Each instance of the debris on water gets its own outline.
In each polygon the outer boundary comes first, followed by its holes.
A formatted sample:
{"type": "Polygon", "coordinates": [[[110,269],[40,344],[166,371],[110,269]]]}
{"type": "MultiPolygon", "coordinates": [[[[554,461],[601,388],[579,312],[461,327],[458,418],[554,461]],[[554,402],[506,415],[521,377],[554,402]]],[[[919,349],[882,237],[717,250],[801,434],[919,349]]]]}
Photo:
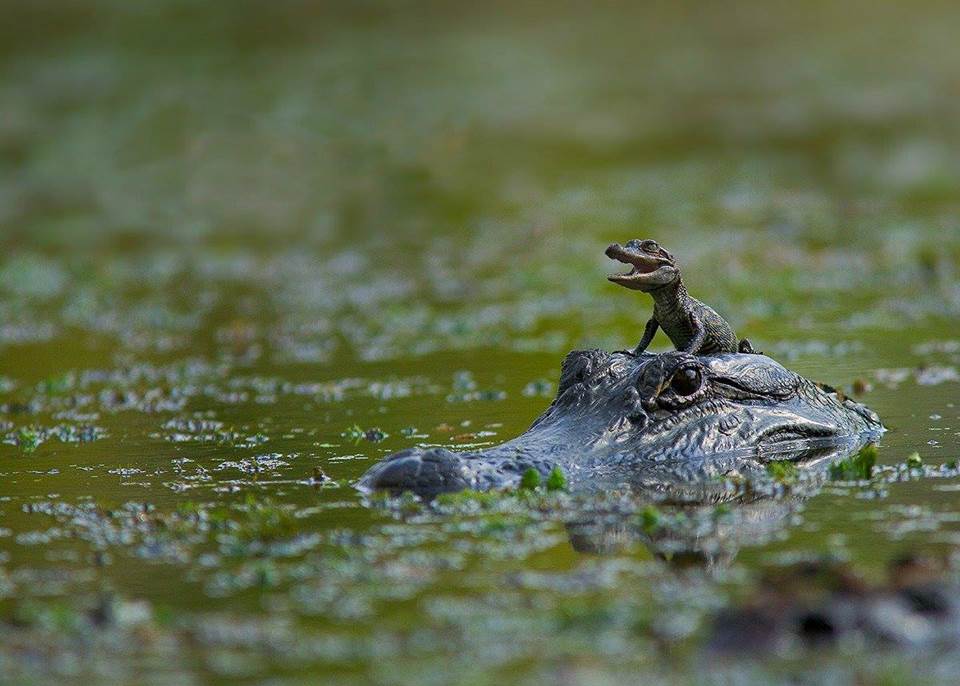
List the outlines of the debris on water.
{"type": "Polygon", "coordinates": [[[481,430],[480,431],[468,432],[452,436],[450,440],[458,442],[474,442],[480,439],[493,437],[497,435],[496,432],[481,430]]]}
{"type": "Polygon", "coordinates": [[[433,504],[443,507],[460,509],[465,505],[471,505],[475,504],[484,509],[490,509],[504,498],[503,494],[497,491],[478,491],[468,489],[454,493],[443,493],[438,495],[433,504]]]}
{"type": "Polygon", "coordinates": [[[874,375],[879,383],[891,389],[896,389],[909,378],[911,374],[911,370],[907,368],[887,369],[881,369],[875,370],[874,375]]]}
{"type": "Polygon", "coordinates": [[[808,341],[778,341],[767,346],[769,353],[780,359],[793,361],[802,357],[817,356],[836,358],[862,353],[864,346],[862,342],[854,341],[850,342],[842,341],[806,340],[808,341]]]}
{"type": "Polygon", "coordinates": [[[871,478],[878,456],[878,450],[875,444],[869,444],[860,450],[856,455],[839,461],[830,466],[830,479],[838,481],[867,480],[871,478]]]}
{"type": "Polygon", "coordinates": [[[471,371],[466,370],[462,370],[454,373],[453,378],[453,389],[455,392],[464,393],[471,391],[476,390],[477,384],[471,371]]]}
{"type": "Polygon", "coordinates": [[[478,401],[487,401],[502,400],[507,397],[506,392],[501,390],[489,390],[478,389],[478,385],[470,371],[460,371],[455,373],[452,386],[454,390],[446,396],[447,402],[454,403],[478,401]]]}
{"type": "Polygon", "coordinates": [[[340,433],[341,436],[358,444],[362,439],[371,442],[380,442],[386,439],[389,435],[377,427],[366,429],[361,428],[357,423],[340,433]]]}
{"type": "Polygon", "coordinates": [[[777,460],[767,463],[766,468],[767,473],[776,481],[786,484],[794,482],[798,478],[799,471],[795,463],[789,460],[777,460]]]}
{"type": "Polygon", "coordinates": [[[377,427],[366,430],[363,434],[364,439],[371,442],[380,442],[384,440],[389,436],[378,427],[377,427]]]}
{"type": "Polygon", "coordinates": [[[321,467],[315,466],[312,471],[312,475],[309,480],[309,484],[316,486],[331,484],[335,483],[334,479],[325,473],[321,467]]]}
{"type": "Polygon", "coordinates": [[[123,468],[116,468],[108,470],[108,473],[120,476],[125,478],[131,476],[143,474],[143,470],[139,468],[129,467],[123,468]]]}
{"type": "Polygon", "coordinates": [[[862,395],[873,390],[873,385],[867,380],[857,377],[852,383],[851,389],[853,394],[862,395]]]}
{"type": "Polygon", "coordinates": [[[59,424],[52,427],[48,427],[33,425],[21,427],[16,431],[7,433],[1,442],[17,446],[22,452],[31,453],[44,443],[52,439],[68,444],[88,443],[106,437],[106,431],[98,426],[83,424],[79,425],[71,424],[59,424]]]}
{"type": "Polygon", "coordinates": [[[74,388],[76,384],[76,375],[72,372],[67,372],[59,375],[50,377],[40,382],[37,389],[41,393],[53,395],[66,393],[74,388]]]}
{"type": "Polygon", "coordinates": [[[640,524],[644,531],[651,533],[657,529],[660,524],[662,517],[658,508],[653,505],[646,505],[641,511],[639,516],[640,520],[640,524]]]}
{"type": "Polygon", "coordinates": [[[895,389],[912,377],[915,383],[920,386],[933,386],[951,382],[960,382],[960,371],[953,365],[924,365],[914,369],[907,368],[891,369],[877,369],[874,374],[878,382],[890,388],[895,389]]]}
{"type": "Polygon", "coordinates": [[[269,470],[276,471],[291,464],[283,458],[283,454],[275,453],[273,454],[259,455],[247,459],[222,461],[214,468],[218,471],[221,471],[230,469],[237,470],[247,474],[257,474],[269,470]]]}
{"type": "Polygon", "coordinates": [[[912,350],[913,354],[918,355],[925,356],[933,354],[953,354],[960,353],[960,340],[952,339],[937,341],[929,341],[913,346],[912,350]]]}
{"type": "Polygon", "coordinates": [[[526,384],[522,391],[522,395],[526,397],[552,397],[554,390],[554,385],[552,381],[545,379],[539,379],[526,384]]]}
{"type": "Polygon", "coordinates": [[[16,435],[15,442],[20,449],[25,452],[33,452],[39,446],[42,441],[41,432],[32,427],[21,427],[16,435]]]}
{"type": "Polygon", "coordinates": [[[446,398],[448,402],[453,403],[477,401],[495,401],[504,400],[507,396],[506,392],[501,390],[479,390],[466,393],[457,393],[449,394],[446,398]]]}
{"type": "Polygon", "coordinates": [[[916,381],[918,385],[925,386],[937,385],[948,382],[956,382],[960,381],[960,373],[955,366],[929,366],[918,369],[916,375],[916,381]]]}

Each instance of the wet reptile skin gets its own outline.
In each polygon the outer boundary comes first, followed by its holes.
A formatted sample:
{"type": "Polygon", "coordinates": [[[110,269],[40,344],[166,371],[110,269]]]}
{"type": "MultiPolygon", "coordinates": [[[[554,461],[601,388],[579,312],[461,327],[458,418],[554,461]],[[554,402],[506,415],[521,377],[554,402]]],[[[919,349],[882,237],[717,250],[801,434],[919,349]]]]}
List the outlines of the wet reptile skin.
{"type": "MultiPolygon", "coordinates": [[[[647,329],[651,329],[653,321],[665,332],[677,350],[703,355],[711,355],[725,353],[741,352],[740,345],[737,337],[729,323],[713,309],[689,295],[682,281],[679,279],[674,283],[649,293],[654,298],[654,308],[653,317],[648,321],[647,329]],[[702,336],[702,342],[698,335],[702,336]]],[[[634,351],[638,353],[644,352],[653,336],[647,338],[647,332],[645,328],[644,338],[634,351]]],[[[742,352],[752,352],[745,349],[742,352]]]]}
{"type": "Polygon", "coordinates": [[[533,468],[545,478],[555,466],[563,469],[572,490],[600,489],[622,484],[651,488],[761,470],[769,460],[804,459],[811,449],[829,447],[838,452],[855,450],[884,431],[878,416],[866,407],[806,379],[763,355],[731,353],[713,356],[696,356],[679,352],[638,355],[591,350],[571,352],[564,361],[557,396],[547,410],[522,435],[497,447],[475,452],[454,452],[441,447],[419,447],[398,452],[370,469],[356,485],[362,490],[412,491],[428,498],[442,492],[516,487],[524,471],[533,468]]]}
{"type": "Polygon", "coordinates": [[[642,339],[634,353],[643,353],[652,341],[658,328],[662,329],[679,351],[704,355],[740,352],[749,353],[754,352],[748,341],[739,342],[730,324],[713,309],[689,295],[674,257],[655,241],[634,239],[624,245],[612,244],[606,251],[607,257],[632,266],[633,270],[628,274],[610,275],[609,280],[624,287],[650,294],[654,301],[654,314],[647,322],[642,339]]]}

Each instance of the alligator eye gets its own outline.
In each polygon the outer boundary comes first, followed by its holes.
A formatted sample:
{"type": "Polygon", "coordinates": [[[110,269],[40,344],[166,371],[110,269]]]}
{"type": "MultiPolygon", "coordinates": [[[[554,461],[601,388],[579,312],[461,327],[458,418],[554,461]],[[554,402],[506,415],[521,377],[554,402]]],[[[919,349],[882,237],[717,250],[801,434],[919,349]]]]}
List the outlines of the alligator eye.
{"type": "Polygon", "coordinates": [[[641,247],[644,251],[653,253],[658,252],[660,248],[657,242],[652,240],[647,240],[642,243],[641,247]]]}
{"type": "Polygon", "coordinates": [[[693,394],[700,389],[702,380],[700,371],[693,367],[685,367],[673,375],[671,382],[671,388],[678,396],[688,396],[693,394]]]}

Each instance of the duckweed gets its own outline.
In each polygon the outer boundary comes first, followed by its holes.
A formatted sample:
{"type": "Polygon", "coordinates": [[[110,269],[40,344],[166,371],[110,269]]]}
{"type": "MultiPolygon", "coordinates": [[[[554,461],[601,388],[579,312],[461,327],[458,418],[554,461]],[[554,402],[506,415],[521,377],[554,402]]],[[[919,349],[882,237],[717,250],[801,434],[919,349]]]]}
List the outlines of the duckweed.
{"type": "MultiPolygon", "coordinates": [[[[717,660],[707,637],[734,628],[729,612],[751,601],[778,609],[764,570],[797,565],[796,598],[809,598],[817,580],[811,560],[832,549],[857,573],[830,582],[881,578],[886,561],[916,550],[918,560],[956,558],[958,470],[958,168],[950,153],[960,130],[955,111],[958,6],[950,3],[812,3],[739,7],[666,3],[506,4],[496,12],[449,4],[281,3],[69,3],[53,1],[4,7],[0,120],[0,683],[632,683],[937,683],[959,671],[950,648],[897,650],[892,639],[936,621],[896,621],[880,650],[860,635],[833,652],[786,640],[765,658],[757,653],[774,630],[751,633],[749,658],[717,660]],[[889,465],[866,455],[838,463],[720,473],[700,490],[670,491],[647,471],[622,484],[582,478],[560,490],[552,473],[523,491],[442,495],[430,504],[411,496],[361,494],[349,485],[392,450],[418,446],[471,450],[518,435],[550,403],[564,354],[573,349],[629,350],[641,336],[650,299],[610,286],[602,250],[609,242],[648,236],[662,241],[681,260],[687,285],[778,362],[866,396],[891,429],[881,440],[889,465]]],[[[917,561],[903,566],[901,582],[938,578],[917,561]]],[[[876,614],[904,618],[902,603],[876,604],[876,614]]]]}
{"type": "Polygon", "coordinates": [[[831,465],[830,470],[830,478],[836,480],[863,480],[870,479],[872,475],[877,462],[878,450],[876,446],[871,444],[864,447],[855,455],[831,465]]]}
{"type": "Polygon", "coordinates": [[[554,466],[548,475],[545,483],[547,491],[561,491],[567,489],[567,479],[562,469],[558,466],[554,466]]]}
{"type": "Polygon", "coordinates": [[[523,472],[521,478],[519,488],[522,490],[534,490],[540,487],[541,481],[541,474],[534,468],[529,468],[523,472]]]}
{"type": "Polygon", "coordinates": [[[30,427],[21,427],[16,434],[16,445],[24,452],[29,453],[35,451],[42,441],[42,436],[41,432],[34,428],[30,427]]]}
{"type": "Polygon", "coordinates": [[[791,461],[785,460],[767,462],[766,469],[767,473],[775,480],[782,483],[792,483],[797,479],[799,472],[798,467],[791,461]]]}
{"type": "Polygon", "coordinates": [[[643,530],[650,533],[657,529],[661,522],[662,516],[659,509],[652,505],[647,505],[640,511],[640,520],[643,530]]]}

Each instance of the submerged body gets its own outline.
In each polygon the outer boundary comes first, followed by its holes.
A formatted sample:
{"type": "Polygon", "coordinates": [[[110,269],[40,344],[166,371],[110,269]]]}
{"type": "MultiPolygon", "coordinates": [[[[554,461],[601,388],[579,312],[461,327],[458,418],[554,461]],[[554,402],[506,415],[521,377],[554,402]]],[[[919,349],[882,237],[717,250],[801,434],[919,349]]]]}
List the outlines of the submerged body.
{"type": "Polygon", "coordinates": [[[762,355],[728,354],[706,357],[677,352],[635,355],[592,350],[571,352],[564,362],[556,399],[524,434],[501,445],[479,452],[457,453],[439,447],[410,449],[397,453],[371,468],[357,485],[364,490],[412,491],[426,497],[449,491],[516,487],[525,471],[533,468],[545,478],[555,466],[563,470],[572,489],[587,490],[626,484],[652,489],[666,483],[691,482],[762,469],[769,459],[801,459],[811,448],[832,445],[855,449],[884,430],[877,415],[868,408],[808,380],[762,355]]]}
{"type": "Polygon", "coordinates": [[[680,271],[672,255],[653,240],[631,240],[624,246],[613,244],[607,248],[606,256],[631,266],[630,273],[611,275],[608,280],[630,289],[649,293],[654,301],[654,314],[647,322],[642,340],[634,351],[635,355],[644,352],[652,341],[658,328],[662,329],[678,351],[704,355],[740,352],[748,353],[754,351],[747,340],[740,342],[729,323],[713,309],[689,295],[683,282],[680,271]]]}

